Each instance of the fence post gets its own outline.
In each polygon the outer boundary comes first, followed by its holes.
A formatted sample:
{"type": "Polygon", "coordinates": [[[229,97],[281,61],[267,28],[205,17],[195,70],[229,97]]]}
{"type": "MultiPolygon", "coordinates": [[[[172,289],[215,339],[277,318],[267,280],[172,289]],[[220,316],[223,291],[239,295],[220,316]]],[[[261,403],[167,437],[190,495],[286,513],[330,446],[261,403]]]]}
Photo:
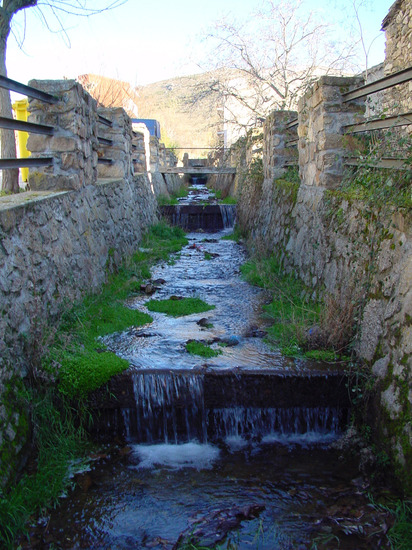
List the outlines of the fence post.
{"type": "Polygon", "coordinates": [[[321,76],[299,101],[298,110],[299,125],[298,130],[299,140],[298,144],[300,176],[303,184],[313,186],[322,186],[328,188],[335,188],[342,179],[343,171],[344,144],[342,132],[342,126],[356,123],[362,120],[365,107],[364,100],[360,99],[343,103],[342,93],[363,83],[359,77],[343,77],[321,76]]]}
{"type": "Polygon", "coordinates": [[[27,148],[31,153],[31,158],[51,157],[55,160],[53,166],[31,169],[29,173],[29,185],[32,190],[66,190],[79,189],[83,186],[95,183],[97,178],[97,114],[96,101],[74,80],[31,80],[28,85],[54,95],[61,100],[55,104],[46,104],[36,99],[31,99],[29,103],[29,122],[54,126],[54,134],[50,136],[30,134],[27,143],[27,148]]]}

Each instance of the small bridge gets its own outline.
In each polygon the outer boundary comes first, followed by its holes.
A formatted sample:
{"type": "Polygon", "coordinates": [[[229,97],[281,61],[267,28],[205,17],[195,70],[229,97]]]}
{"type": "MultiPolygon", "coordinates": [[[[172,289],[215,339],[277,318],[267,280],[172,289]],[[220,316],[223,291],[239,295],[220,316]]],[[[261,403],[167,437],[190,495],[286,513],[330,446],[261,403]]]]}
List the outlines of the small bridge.
{"type": "Polygon", "coordinates": [[[163,174],[181,174],[198,175],[221,174],[236,174],[236,168],[230,167],[215,167],[213,166],[209,167],[205,166],[195,167],[194,166],[168,167],[162,166],[164,167],[159,167],[159,172],[163,174]]]}

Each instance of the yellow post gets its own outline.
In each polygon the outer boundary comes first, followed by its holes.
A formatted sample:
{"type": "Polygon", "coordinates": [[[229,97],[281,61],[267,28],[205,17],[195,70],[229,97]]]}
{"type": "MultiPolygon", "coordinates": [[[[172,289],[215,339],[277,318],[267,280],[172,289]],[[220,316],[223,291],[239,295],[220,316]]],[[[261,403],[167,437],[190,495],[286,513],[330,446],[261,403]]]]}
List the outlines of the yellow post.
{"type": "MultiPolygon", "coordinates": [[[[17,120],[19,120],[27,122],[28,114],[28,98],[16,101],[13,105],[17,120]]],[[[19,157],[22,158],[27,158],[29,155],[27,148],[28,133],[23,131],[18,131],[19,157]]],[[[29,168],[20,168],[22,178],[24,182],[28,182],[29,168]]]]}

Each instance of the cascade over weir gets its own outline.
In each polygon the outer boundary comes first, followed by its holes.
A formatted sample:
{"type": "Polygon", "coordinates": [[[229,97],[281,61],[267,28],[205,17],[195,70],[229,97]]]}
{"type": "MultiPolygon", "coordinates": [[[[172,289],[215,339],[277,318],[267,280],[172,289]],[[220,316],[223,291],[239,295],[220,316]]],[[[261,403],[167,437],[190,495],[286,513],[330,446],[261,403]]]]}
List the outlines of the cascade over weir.
{"type": "MultiPolygon", "coordinates": [[[[261,437],[278,434],[322,436],[341,433],[348,418],[349,402],[346,376],[339,366],[286,358],[266,345],[260,337],[264,332],[258,313],[266,295],[240,279],[239,269],[246,257],[244,249],[234,242],[220,239],[222,230],[231,231],[235,222],[236,206],[220,204],[211,198],[203,178],[194,176],[190,194],[177,205],[161,207],[171,222],[195,233],[189,233],[190,244],[172,265],[163,265],[156,267],[152,278],[166,282],[159,285],[155,297],[159,299],[177,297],[200,297],[216,308],[206,313],[170,319],[161,314],[152,314],[155,321],[145,328],[134,329],[104,338],[107,347],[131,363],[128,370],[112,379],[108,393],[95,395],[95,406],[100,410],[100,423],[95,426],[101,437],[109,438],[120,434],[136,442],[185,442],[193,438],[205,442],[228,436],[261,437]],[[188,354],[184,346],[190,339],[213,345],[220,352],[217,357],[206,359],[188,354]]],[[[139,297],[129,302],[128,306],[144,310],[149,297],[139,297]]]]}
{"type": "MultiPolygon", "coordinates": [[[[95,408],[95,432],[102,440],[127,442],[119,450],[100,454],[92,471],[81,476],[77,488],[49,518],[46,530],[39,528],[44,547],[74,548],[179,550],[185,548],[285,550],[313,548],[313,542],[340,540],[339,548],[357,550],[381,546],[383,513],[373,509],[360,488],[358,462],[341,461],[341,450],[331,447],[346,427],[349,411],[347,380],[342,370],[336,366],[286,358],[263,342],[264,326],[260,316],[261,306],[268,298],[263,291],[250,286],[240,278],[239,269],[246,257],[243,247],[231,240],[222,240],[228,229],[212,233],[194,232],[188,234],[189,244],[171,262],[157,266],[152,274],[157,298],[200,297],[216,308],[205,313],[176,318],[151,312],[154,321],[145,327],[133,328],[103,338],[108,348],[129,361],[129,369],[111,380],[108,390],[95,392],[91,405],[95,408]],[[206,359],[188,354],[185,347],[188,340],[201,340],[220,352],[218,356],[206,359]]],[[[189,201],[200,202],[209,197],[205,184],[194,182],[189,201]]],[[[129,300],[128,306],[145,311],[148,297],[141,295],[129,300]]],[[[231,207],[229,216],[222,216],[224,227],[234,223],[235,209],[231,207]]]]}

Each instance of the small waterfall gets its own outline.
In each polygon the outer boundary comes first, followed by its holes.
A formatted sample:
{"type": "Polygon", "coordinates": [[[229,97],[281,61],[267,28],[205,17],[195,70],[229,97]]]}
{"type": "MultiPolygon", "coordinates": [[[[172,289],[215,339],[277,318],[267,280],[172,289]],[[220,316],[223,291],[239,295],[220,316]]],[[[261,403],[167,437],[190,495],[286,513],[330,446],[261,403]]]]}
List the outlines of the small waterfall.
{"type": "Polygon", "coordinates": [[[131,442],[140,443],[181,443],[195,441],[204,443],[233,437],[269,441],[293,441],[314,442],[332,438],[339,434],[346,423],[347,410],[336,407],[255,407],[237,406],[233,407],[205,407],[205,377],[201,374],[181,372],[162,372],[160,373],[133,373],[132,378],[135,407],[122,410],[125,437],[131,442]]]}
{"type": "Polygon", "coordinates": [[[221,204],[223,205],[219,205],[219,208],[221,213],[223,224],[224,229],[229,229],[234,227],[236,219],[236,205],[230,204],[232,205],[227,205],[221,204]]]}
{"type": "Polygon", "coordinates": [[[123,418],[128,421],[125,431],[128,439],[140,442],[168,442],[175,443],[195,440],[206,442],[207,438],[205,419],[203,392],[203,380],[202,376],[190,374],[168,373],[153,374],[133,373],[132,378],[136,408],[129,411],[123,418]]]}
{"type": "Polygon", "coordinates": [[[182,208],[181,205],[176,205],[172,207],[167,207],[171,210],[172,214],[172,225],[174,225],[180,227],[187,227],[189,218],[189,214],[188,214],[187,210],[182,208]]]}
{"type": "Polygon", "coordinates": [[[270,437],[281,440],[283,435],[289,437],[311,434],[315,440],[321,436],[333,436],[339,434],[342,421],[341,416],[337,408],[324,407],[308,408],[304,407],[282,408],[260,408],[234,407],[233,408],[215,409],[210,418],[210,423],[213,423],[213,430],[217,438],[224,439],[228,437],[239,437],[247,439],[252,438],[261,439],[270,437]]]}

